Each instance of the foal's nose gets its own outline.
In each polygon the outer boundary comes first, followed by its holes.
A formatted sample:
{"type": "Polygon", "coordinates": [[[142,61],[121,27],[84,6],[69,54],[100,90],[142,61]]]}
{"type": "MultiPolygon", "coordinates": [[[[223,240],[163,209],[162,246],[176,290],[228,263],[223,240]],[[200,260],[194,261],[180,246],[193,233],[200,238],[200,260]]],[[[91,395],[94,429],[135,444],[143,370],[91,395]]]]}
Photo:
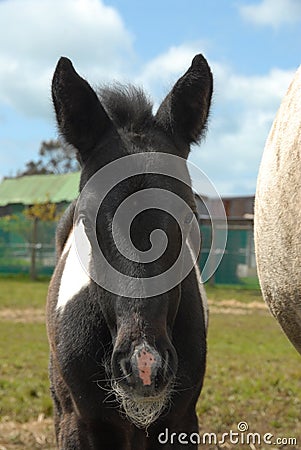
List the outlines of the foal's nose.
{"type": "Polygon", "coordinates": [[[116,350],[113,352],[112,365],[113,373],[117,382],[125,388],[134,391],[138,394],[144,396],[149,396],[157,394],[168,385],[175,373],[176,369],[176,358],[173,358],[173,352],[167,351],[163,352],[161,357],[159,352],[151,346],[146,343],[142,343],[134,348],[130,354],[116,350]]]}
{"type": "Polygon", "coordinates": [[[156,380],[157,375],[159,370],[162,366],[162,361],[160,356],[158,352],[154,349],[149,346],[143,344],[136,348],[131,358],[131,365],[133,372],[137,378],[141,380],[143,386],[151,386],[156,380]]]}

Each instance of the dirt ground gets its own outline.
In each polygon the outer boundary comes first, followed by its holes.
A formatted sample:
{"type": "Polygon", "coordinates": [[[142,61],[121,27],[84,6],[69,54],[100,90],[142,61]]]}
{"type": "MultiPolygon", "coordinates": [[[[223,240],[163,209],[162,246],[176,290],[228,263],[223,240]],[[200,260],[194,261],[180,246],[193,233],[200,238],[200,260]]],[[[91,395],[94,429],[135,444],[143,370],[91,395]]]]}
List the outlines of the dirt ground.
{"type": "MultiPolygon", "coordinates": [[[[9,422],[0,423],[0,450],[34,450],[38,449],[53,450],[57,450],[54,441],[53,424],[51,419],[45,419],[42,417],[37,420],[28,422],[24,424],[17,424],[13,422],[9,422]]],[[[226,450],[232,448],[226,443],[221,446],[216,445],[208,446],[201,446],[199,450],[226,450]]],[[[254,445],[250,443],[250,450],[256,450],[254,445]]]]}
{"type": "Polygon", "coordinates": [[[251,314],[255,310],[258,312],[265,314],[270,314],[267,305],[263,302],[255,301],[247,303],[243,303],[234,299],[232,300],[213,301],[209,299],[208,301],[209,309],[210,313],[231,314],[242,315],[251,314]]]}
{"type": "MultiPolygon", "coordinates": [[[[214,313],[235,314],[240,315],[251,314],[253,310],[261,311],[264,313],[268,313],[268,309],[265,303],[257,301],[247,303],[243,303],[234,299],[230,300],[214,301],[209,299],[208,302],[210,310],[210,313],[214,313]]],[[[18,323],[41,323],[45,322],[45,312],[43,309],[31,308],[20,309],[10,308],[4,308],[0,310],[0,321],[12,321],[18,323]]]]}
{"type": "Polygon", "coordinates": [[[54,442],[54,438],[53,423],[52,419],[45,419],[42,415],[35,420],[22,424],[9,421],[0,423],[0,450],[33,450],[37,449],[54,450],[56,449],[54,442]]]}
{"type": "Polygon", "coordinates": [[[12,321],[18,323],[45,323],[45,312],[43,309],[31,308],[22,309],[8,308],[2,308],[0,311],[0,321],[12,321]]]}

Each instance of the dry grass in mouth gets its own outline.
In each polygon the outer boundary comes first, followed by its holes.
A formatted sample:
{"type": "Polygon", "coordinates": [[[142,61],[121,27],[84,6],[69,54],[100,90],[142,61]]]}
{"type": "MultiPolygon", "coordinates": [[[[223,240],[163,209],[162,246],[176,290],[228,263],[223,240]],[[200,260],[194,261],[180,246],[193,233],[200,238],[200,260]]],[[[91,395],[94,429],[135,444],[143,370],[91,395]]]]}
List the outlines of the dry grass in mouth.
{"type": "Polygon", "coordinates": [[[158,397],[145,398],[136,396],[131,396],[124,390],[119,386],[117,382],[112,382],[112,390],[114,393],[117,401],[122,408],[127,418],[139,428],[147,429],[160,415],[163,410],[167,406],[169,401],[168,390],[167,390],[158,397]]]}

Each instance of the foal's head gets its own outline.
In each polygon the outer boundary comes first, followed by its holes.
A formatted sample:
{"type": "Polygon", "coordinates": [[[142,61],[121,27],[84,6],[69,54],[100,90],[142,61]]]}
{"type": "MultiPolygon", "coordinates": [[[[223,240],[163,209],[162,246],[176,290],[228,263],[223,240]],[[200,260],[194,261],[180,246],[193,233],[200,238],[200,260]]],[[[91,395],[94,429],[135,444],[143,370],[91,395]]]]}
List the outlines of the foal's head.
{"type": "MultiPolygon", "coordinates": [[[[141,408],[140,414],[131,412],[131,401],[136,398],[135,409],[139,400],[163,398],[177,373],[177,355],[172,343],[173,326],[181,296],[181,277],[184,272],[185,259],[191,259],[191,253],[187,252],[187,243],[191,228],[197,228],[194,212],[194,202],[186,164],[191,144],[197,142],[204,134],[212,93],[212,77],[209,66],[203,56],[197,54],[188,70],[178,81],[162,103],[156,114],[152,114],[152,106],[141,91],[132,87],[117,87],[100,90],[97,95],[87,82],[78,75],[68,59],[61,58],[54,74],[52,92],[59,129],[65,140],[76,148],[82,168],[80,194],[75,221],[87,251],[87,268],[91,277],[99,285],[97,299],[112,337],[113,347],[111,369],[117,393],[123,398],[125,407],[132,418],[137,424],[150,410],[141,408]]],[[[160,410],[159,401],[157,406],[153,407],[155,411],[150,422],[160,410]]]]}

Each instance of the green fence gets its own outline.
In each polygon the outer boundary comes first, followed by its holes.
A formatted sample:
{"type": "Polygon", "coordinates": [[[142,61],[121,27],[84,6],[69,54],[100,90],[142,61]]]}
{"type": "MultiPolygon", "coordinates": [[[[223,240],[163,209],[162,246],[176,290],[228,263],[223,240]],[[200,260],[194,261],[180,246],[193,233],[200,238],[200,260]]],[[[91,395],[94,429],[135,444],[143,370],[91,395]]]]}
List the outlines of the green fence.
{"type": "Polygon", "coordinates": [[[211,251],[210,260],[210,264],[206,263],[208,259],[212,240],[212,228],[211,224],[201,224],[202,244],[200,263],[203,279],[206,281],[211,273],[208,273],[212,267],[216,267],[218,261],[222,252],[223,256],[219,264],[217,269],[209,280],[213,284],[233,284],[258,285],[258,281],[255,261],[254,238],[253,226],[251,221],[246,221],[245,225],[242,221],[238,224],[229,221],[227,233],[227,242],[224,250],[223,245],[224,228],[217,225],[214,229],[216,235],[216,243],[215,248],[211,251]]]}
{"type": "Polygon", "coordinates": [[[34,245],[32,241],[33,224],[31,220],[26,218],[21,214],[15,211],[12,219],[0,218],[0,273],[10,274],[21,273],[29,273],[31,261],[32,248],[35,246],[36,254],[36,266],[38,274],[52,274],[55,262],[55,234],[56,222],[39,222],[38,226],[37,241],[34,245]]]}
{"type": "MultiPolygon", "coordinates": [[[[217,269],[209,281],[216,284],[256,284],[257,280],[255,262],[253,236],[253,228],[251,223],[241,224],[228,224],[227,244],[224,253],[222,244],[224,229],[214,228],[216,245],[210,255],[210,260],[202,274],[207,281],[209,273],[223,254],[217,269]]],[[[7,222],[4,218],[0,218],[0,273],[10,274],[15,273],[29,273],[32,247],[31,240],[31,233],[32,225],[31,220],[17,215],[17,220],[7,222]]],[[[51,274],[55,264],[55,222],[39,222],[38,227],[38,239],[36,245],[36,265],[38,274],[51,274]]],[[[203,270],[209,254],[212,240],[212,227],[210,223],[201,224],[202,244],[200,267],[203,270]]]]}

